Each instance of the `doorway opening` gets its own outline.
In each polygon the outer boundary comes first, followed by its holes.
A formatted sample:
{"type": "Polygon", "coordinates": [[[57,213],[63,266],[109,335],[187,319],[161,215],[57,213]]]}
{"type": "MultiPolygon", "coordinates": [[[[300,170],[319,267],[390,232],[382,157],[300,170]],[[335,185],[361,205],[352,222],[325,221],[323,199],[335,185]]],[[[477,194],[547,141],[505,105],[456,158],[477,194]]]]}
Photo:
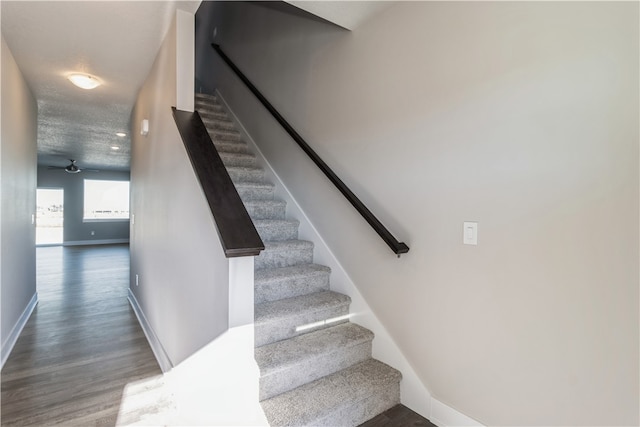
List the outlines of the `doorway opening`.
{"type": "Polygon", "coordinates": [[[37,188],[37,195],[36,233],[36,245],[40,246],[51,245],[61,245],[63,241],[64,203],[64,190],[61,188],[37,188]]]}

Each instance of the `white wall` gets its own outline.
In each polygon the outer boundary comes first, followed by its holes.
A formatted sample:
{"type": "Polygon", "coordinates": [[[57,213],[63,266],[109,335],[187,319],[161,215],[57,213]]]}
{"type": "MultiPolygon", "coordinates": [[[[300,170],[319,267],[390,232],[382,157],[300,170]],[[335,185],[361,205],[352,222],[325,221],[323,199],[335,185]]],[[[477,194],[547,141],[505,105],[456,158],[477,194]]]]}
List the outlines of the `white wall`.
{"type": "Polygon", "coordinates": [[[0,195],[0,281],[2,362],[4,362],[36,301],[35,230],[32,219],[36,209],[36,161],[37,106],[35,100],[20,71],[3,37],[1,43],[1,94],[0,195]]]}
{"type": "MultiPolygon", "coordinates": [[[[221,247],[209,209],[189,161],[171,112],[171,107],[176,105],[178,86],[186,82],[177,82],[177,36],[181,30],[174,19],[153,66],[138,96],[132,116],[131,203],[133,218],[131,226],[131,290],[171,364],[175,366],[226,330],[228,325],[228,264],[221,247]],[[148,136],[140,136],[140,122],[147,118],[150,124],[148,136]]],[[[186,83],[193,94],[193,80],[186,83]]],[[[183,16],[179,20],[183,26],[185,21],[183,16]]]]}
{"type": "MultiPolygon", "coordinates": [[[[399,260],[283,133],[234,107],[240,119],[338,258],[434,397],[486,425],[627,425],[639,423],[638,235],[638,3],[589,2],[401,2],[350,32],[251,3],[219,2],[211,16],[210,28],[217,27],[216,41],[325,160],[397,236],[412,248],[399,260]],[[462,246],[462,221],[479,221],[479,246],[462,246]]],[[[215,73],[196,52],[196,81],[205,88],[215,73]]],[[[232,98],[221,79],[219,89],[226,99],[232,98]]]]}

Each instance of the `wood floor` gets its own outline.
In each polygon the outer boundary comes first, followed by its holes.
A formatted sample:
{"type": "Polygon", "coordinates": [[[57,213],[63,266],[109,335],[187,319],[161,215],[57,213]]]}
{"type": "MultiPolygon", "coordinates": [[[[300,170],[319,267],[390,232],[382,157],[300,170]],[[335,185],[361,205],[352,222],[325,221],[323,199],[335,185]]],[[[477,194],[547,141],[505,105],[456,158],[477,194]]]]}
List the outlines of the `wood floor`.
{"type": "Polygon", "coordinates": [[[437,427],[426,419],[405,406],[399,404],[372,419],[360,425],[359,427],[437,427]]]}
{"type": "Polygon", "coordinates": [[[129,251],[126,245],[87,247],[37,247],[37,286],[39,302],[16,344],[1,373],[1,426],[34,426],[57,425],[73,426],[114,425],[122,423],[124,397],[131,395],[132,390],[148,390],[161,382],[161,372],[127,299],[129,276],[129,251]]]}

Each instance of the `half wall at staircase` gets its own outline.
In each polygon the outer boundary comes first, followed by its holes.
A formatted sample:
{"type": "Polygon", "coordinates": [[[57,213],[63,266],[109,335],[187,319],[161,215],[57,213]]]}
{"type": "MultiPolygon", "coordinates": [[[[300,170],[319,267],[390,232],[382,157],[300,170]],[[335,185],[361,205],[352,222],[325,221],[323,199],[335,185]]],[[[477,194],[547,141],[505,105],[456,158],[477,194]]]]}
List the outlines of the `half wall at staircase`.
{"type": "Polygon", "coordinates": [[[413,249],[398,260],[291,141],[274,131],[268,117],[243,105],[232,107],[245,128],[333,252],[435,399],[487,425],[623,425],[639,423],[638,231],[638,3],[485,2],[397,2],[350,31],[256,3],[205,2],[197,12],[196,91],[212,93],[215,88],[229,101],[235,92],[213,65],[212,42],[218,43],[245,74],[369,208],[413,249]],[[462,245],[463,221],[479,222],[478,246],[462,245]]]}
{"type": "Polygon", "coordinates": [[[131,290],[146,318],[148,328],[156,335],[158,346],[153,350],[163,352],[169,366],[164,366],[165,370],[180,363],[228,329],[229,274],[227,261],[222,250],[211,214],[188,158],[172,116],[171,106],[185,107],[177,104],[177,94],[186,84],[193,98],[192,83],[179,80],[177,67],[189,64],[178,64],[178,44],[180,37],[179,19],[174,19],[151,70],[139,94],[132,114],[131,207],[132,216],[130,237],[131,253],[131,290]],[[140,135],[140,124],[143,119],[149,119],[149,131],[147,136],[140,135]]]}

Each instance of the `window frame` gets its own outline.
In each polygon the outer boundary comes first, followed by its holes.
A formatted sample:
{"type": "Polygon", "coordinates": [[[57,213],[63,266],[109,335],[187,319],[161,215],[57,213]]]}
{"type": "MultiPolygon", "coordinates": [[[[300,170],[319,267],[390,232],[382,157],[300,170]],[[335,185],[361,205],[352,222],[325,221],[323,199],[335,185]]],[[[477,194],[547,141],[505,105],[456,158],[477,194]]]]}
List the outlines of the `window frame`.
{"type": "Polygon", "coordinates": [[[82,221],[84,223],[94,223],[117,222],[129,222],[131,217],[130,202],[130,180],[104,179],[93,179],[83,178],[83,192],[82,221]],[[87,211],[86,206],[86,201],[87,181],[98,182],[128,183],[129,189],[127,194],[129,210],[127,218],[88,218],[85,216],[87,211]]]}

